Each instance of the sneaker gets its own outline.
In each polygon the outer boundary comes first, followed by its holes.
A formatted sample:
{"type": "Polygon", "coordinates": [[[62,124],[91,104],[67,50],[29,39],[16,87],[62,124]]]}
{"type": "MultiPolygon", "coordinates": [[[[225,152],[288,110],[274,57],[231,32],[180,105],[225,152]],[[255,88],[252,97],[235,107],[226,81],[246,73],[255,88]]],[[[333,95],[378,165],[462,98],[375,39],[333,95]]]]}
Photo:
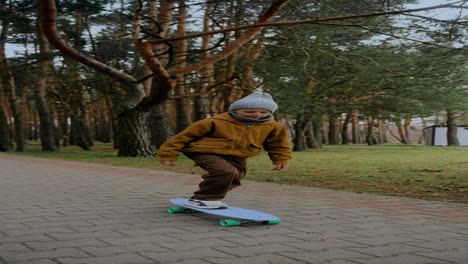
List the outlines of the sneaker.
{"type": "Polygon", "coordinates": [[[184,205],[197,208],[206,209],[223,209],[228,208],[228,205],[220,201],[207,201],[199,200],[192,198],[190,198],[186,203],[185,201],[184,205]]]}

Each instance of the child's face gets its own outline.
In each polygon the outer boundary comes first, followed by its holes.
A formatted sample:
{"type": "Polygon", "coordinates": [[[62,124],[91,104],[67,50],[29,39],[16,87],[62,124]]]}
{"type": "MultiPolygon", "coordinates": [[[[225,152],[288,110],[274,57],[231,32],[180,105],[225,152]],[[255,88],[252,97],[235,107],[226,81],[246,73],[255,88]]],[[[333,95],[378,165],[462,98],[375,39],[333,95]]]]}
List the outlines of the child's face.
{"type": "Polygon", "coordinates": [[[267,110],[261,109],[240,109],[233,111],[233,112],[241,116],[250,118],[254,119],[258,119],[266,117],[271,114],[271,112],[267,110]]]}

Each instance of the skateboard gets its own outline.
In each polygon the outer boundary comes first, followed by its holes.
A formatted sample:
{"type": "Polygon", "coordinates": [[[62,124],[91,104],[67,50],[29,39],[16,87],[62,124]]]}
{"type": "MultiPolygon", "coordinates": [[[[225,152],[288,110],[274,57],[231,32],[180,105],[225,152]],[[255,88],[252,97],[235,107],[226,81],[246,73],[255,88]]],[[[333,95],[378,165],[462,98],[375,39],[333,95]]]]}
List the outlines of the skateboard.
{"type": "Polygon", "coordinates": [[[220,220],[219,224],[224,227],[233,226],[239,226],[242,224],[250,223],[267,224],[278,224],[281,222],[280,219],[273,215],[267,213],[236,207],[230,207],[223,209],[204,209],[192,207],[183,204],[189,199],[183,198],[176,199],[171,199],[170,202],[175,205],[180,207],[171,207],[166,210],[170,213],[182,213],[188,211],[196,211],[214,215],[226,217],[231,219],[226,219],[220,220]]]}

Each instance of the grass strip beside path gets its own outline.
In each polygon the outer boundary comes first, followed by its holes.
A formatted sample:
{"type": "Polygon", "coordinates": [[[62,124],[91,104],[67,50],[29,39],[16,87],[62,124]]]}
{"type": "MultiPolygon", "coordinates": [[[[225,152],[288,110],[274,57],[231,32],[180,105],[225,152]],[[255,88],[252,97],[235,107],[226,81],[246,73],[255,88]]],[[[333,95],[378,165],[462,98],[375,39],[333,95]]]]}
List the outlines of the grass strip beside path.
{"type": "MultiPolygon", "coordinates": [[[[379,194],[414,198],[462,203],[468,204],[468,147],[432,147],[408,145],[382,145],[376,146],[354,145],[352,146],[327,146],[321,149],[316,149],[300,152],[295,152],[288,169],[283,171],[272,171],[273,166],[266,153],[261,154],[248,160],[249,171],[246,179],[251,180],[273,182],[280,184],[289,184],[355,192],[379,194]]],[[[115,166],[123,166],[185,173],[202,174],[203,170],[193,166],[193,162],[184,156],[180,157],[175,168],[161,166],[156,158],[135,158],[117,157],[117,151],[113,149],[111,144],[96,144],[91,151],[84,151],[75,146],[62,147],[58,152],[41,152],[39,144],[29,144],[27,152],[9,152],[8,154],[103,164],[115,166]]]]}

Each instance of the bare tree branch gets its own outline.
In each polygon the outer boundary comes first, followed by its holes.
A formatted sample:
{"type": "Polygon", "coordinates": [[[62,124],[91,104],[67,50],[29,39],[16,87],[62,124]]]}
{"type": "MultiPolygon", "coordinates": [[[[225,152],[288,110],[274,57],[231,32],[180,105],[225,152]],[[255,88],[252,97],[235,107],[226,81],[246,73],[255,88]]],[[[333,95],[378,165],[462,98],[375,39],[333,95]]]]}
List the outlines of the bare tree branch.
{"type": "Polygon", "coordinates": [[[456,48],[448,46],[438,44],[426,41],[423,41],[410,38],[407,37],[397,36],[396,35],[378,31],[370,29],[370,28],[360,25],[355,25],[355,27],[358,27],[366,30],[372,32],[380,34],[389,36],[395,38],[407,40],[424,44],[440,47],[450,49],[457,49],[468,50],[468,49],[464,48],[456,48]]]}
{"type": "MultiPolygon", "coordinates": [[[[171,71],[170,74],[182,74],[201,69],[217,62],[225,58],[233,53],[246,43],[254,38],[262,29],[261,25],[260,27],[253,27],[245,32],[241,36],[231,43],[225,47],[225,49],[214,56],[207,59],[201,61],[200,63],[171,71]]],[[[266,22],[270,21],[289,0],[275,0],[268,9],[258,21],[259,24],[268,23],[266,22]]],[[[189,39],[190,34],[176,38],[178,40],[185,39],[189,39]]],[[[165,39],[161,42],[157,42],[161,40],[151,41],[151,43],[163,43],[168,41],[165,39]]],[[[201,36],[206,35],[200,32],[201,36]]]]}
{"type": "Polygon", "coordinates": [[[206,88],[204,92],[194,93],[187,95],[173,96],[167,99],[173,100],[171,99],[178,99],[190,97],[194,97],[212,93],[216,92],[217,91],[213,89],[219,86],[224,85],[230,82],[239,77],[238,75],[234,75],[231,77],[226,79],[221,82],[216,83],[207,87],[206,88]]]}
{"type": "Polygon", "coordinates": [[[279,21],[269,22],[259,21],[258,23],[254,24],[235,27],[217,30],[208,32],[204,32],[186,35],[184,36],[153,40],[150,41],[153,43],[162,43],[174,41],[182,39],[187,39],[200,37],[206,35],[210,35],[228,32],[233,31],[263,27],[280,26],[288,25],[289,26],[293,25],[306,24],[316,24],[325,22],[330,21],[338,21],[359,18],[373,17],[389,15],[394,15],[410,13],[437,9],[444,8],[460,8],[459,6],[455,6],[453,2],[448,4],[428,7],[423,8],[403,10],[386,12],[382,12],[367,14],[362,14],[346,16],[323,18],[312,19],[293,21],[279,21]]]}

